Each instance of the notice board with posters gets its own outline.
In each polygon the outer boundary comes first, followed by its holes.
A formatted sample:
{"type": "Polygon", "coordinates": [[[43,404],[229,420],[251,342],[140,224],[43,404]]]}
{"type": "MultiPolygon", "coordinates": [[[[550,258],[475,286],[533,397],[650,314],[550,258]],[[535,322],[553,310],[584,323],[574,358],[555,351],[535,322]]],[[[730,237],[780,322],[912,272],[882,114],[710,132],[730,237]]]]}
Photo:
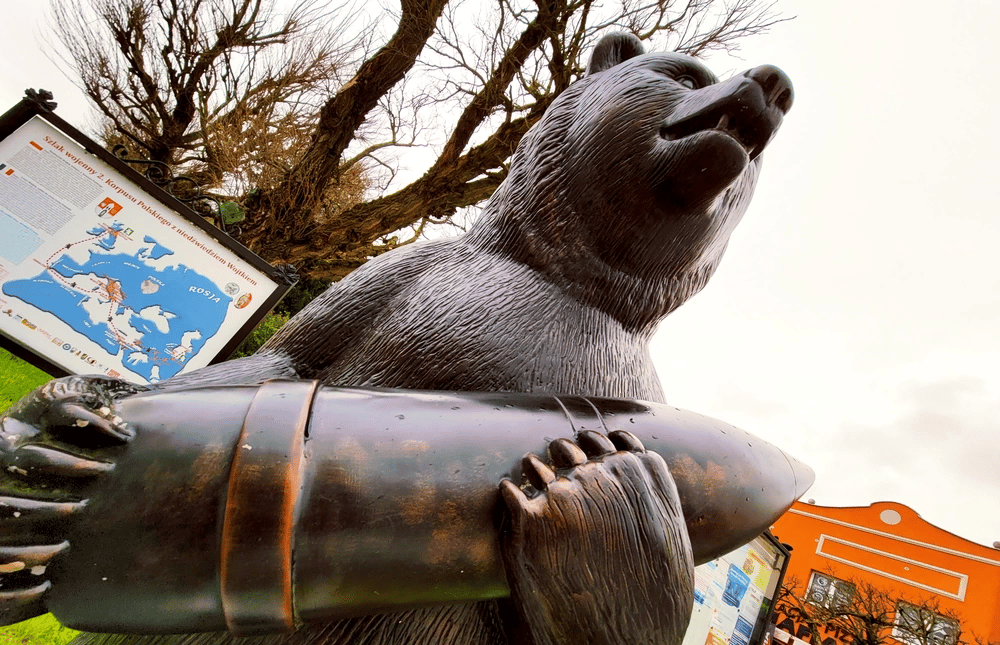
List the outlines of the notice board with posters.
{"type": "Polygon", "coordinates": [[[142,384],[153,383],[225,359],[290,287],[283,274],[48,110],[42,103],[25,99],[0,119],[0,344],[52,374],[102,374],[142,384]]]}
{"type": "Polygon", "coordinates": [[[761,645],[767,635],[775,597],[782,582],[790,552],[767,532],[749,543],[713,561],[696,567],[694,612],[682,645],[761,645]]]}

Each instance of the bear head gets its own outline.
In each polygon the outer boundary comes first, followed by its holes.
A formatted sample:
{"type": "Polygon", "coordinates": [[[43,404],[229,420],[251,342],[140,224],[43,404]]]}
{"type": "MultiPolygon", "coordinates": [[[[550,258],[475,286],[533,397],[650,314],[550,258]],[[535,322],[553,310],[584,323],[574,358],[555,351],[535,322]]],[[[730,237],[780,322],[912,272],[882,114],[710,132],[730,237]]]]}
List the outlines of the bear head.
{"type": "Polygon", "coordinates": [[[776,66],[760,66],[721,83],[698,59],[675,53],[644,53],[640,40],[628,34],[605,36],[596,48],[585,76],[565,90],[520,142],[505,183],[498,189],[470,237],[531,266],[572,296],[606,311],[631,327],[653,324],[703,287],[716,268],[732,231],[746,210],[759,173],[761,154],[792,104],[792,84],[776,66]]]}

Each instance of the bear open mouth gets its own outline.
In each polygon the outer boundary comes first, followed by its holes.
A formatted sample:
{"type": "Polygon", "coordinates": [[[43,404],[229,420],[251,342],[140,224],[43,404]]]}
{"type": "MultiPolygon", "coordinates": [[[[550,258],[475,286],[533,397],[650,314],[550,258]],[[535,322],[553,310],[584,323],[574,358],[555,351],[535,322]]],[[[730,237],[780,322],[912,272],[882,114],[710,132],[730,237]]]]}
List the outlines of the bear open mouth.
{"type": "Polygon", "coordinates": [[[732,111],[733,105],[717,104],[699,112],[664,125],[660,129],[660,137],[669,141],[681,139],[700,132],[712,130],[725,134],[739,143],[747,153],[751,161],[763,151],[777,129],[765,113],[760,112],[750,115],[739,109],[732,111]]]}

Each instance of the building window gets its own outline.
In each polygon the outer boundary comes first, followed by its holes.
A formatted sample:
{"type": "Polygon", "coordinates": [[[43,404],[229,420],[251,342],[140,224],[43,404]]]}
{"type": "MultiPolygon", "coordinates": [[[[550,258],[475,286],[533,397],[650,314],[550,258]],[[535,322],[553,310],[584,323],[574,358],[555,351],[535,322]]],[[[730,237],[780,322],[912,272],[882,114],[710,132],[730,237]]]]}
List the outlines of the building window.
{"type": "Polygon", "coordinates": [[[896,608],[895,624],[892,635],[896,639],[908,645],[956,645],[960,632],[959,622],[955,619],[939,615],[928,609],[922,608],[906,603],[900,602],[896,608]]]}
{"type": "Polygon", "coordinates": [[[844,609],[850,606],[855,594],[855,588],[854,584],[841,580],[827,574],[823,574],[813,571],[811,576],[807,592],[806,600],[815,605],[829,609],[844,609]]]}

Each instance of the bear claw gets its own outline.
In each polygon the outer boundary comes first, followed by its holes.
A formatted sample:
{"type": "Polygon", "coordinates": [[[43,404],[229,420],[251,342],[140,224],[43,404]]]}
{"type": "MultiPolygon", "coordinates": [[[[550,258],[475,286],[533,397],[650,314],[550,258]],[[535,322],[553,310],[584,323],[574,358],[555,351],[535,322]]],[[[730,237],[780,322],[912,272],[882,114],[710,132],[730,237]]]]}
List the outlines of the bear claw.
{"type": "Polygon", "coordinates": [[[612,453],[618,450],[614,443],[605,435],[595,431],[585,430],[578,433],[576,440],[578,445],[589,457],[593,458],[612,453]]]}
{"type": "Polygon", "coordinates": [[[539,490],[545,490],[551,482],[555,481],[556,476],[552,469],[533,454],[528,453],[523,459],[522,466],[524,472],[530,484],[535,488],[539,490]]]}
{"type": "Polygon", "coordinates": [[[645,448],[641,441],[631,432],[618,430],[609,433],[608,437],[613,444],[619,451],[646,452],[645,448]]]}
{"type": "Polygon", "coordinates": [[[50,582],[46,581],[29,589],[6,591],[0,591],[0,616],[5,624],[11,624],[41,615],[48,611],[44,602],[44,597],[51,586],[50,582]]]}
{"type": "Polygon", "coordinates": [[[558,469],[567,469],[577,466],[586,462],[589,456],[575,443],[569,439],[561,438],[550,442],[549,447],[549,451],[552,463],[558,469]]]}

